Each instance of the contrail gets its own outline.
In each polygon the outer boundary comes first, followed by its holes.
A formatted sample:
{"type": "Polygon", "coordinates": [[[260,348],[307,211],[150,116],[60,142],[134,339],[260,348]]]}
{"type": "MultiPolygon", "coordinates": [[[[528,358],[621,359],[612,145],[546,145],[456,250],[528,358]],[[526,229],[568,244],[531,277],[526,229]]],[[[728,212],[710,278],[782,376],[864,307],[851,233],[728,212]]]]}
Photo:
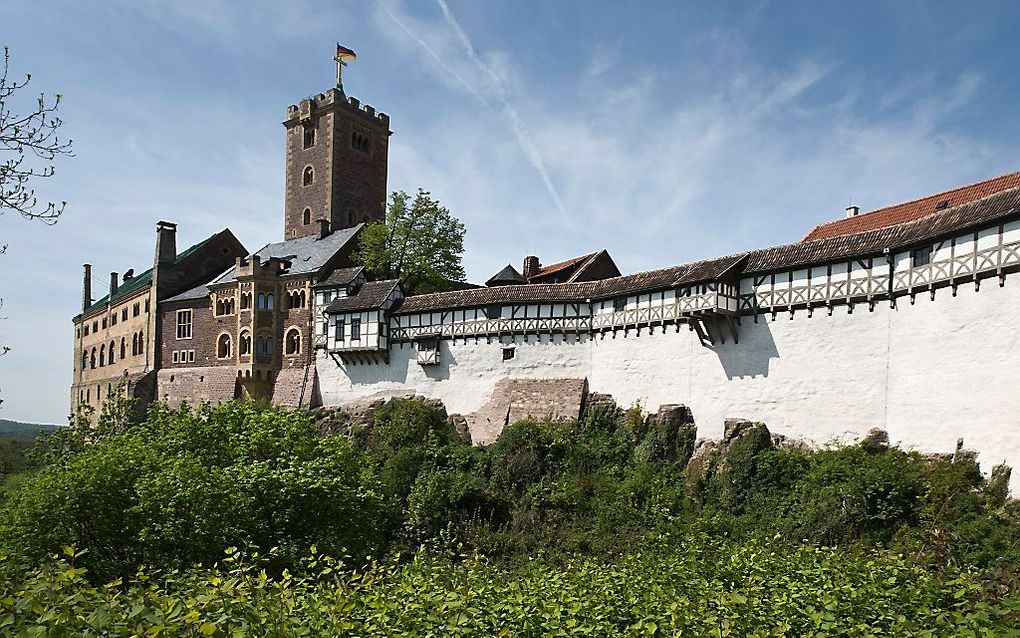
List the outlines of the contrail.
{"type": "Polygon", "coordinates": [[[445,0],[435,0],[446,20],[458,36],[469,58],[483,73],[487,75],[496,89],[503,108],[504,114],[510,119],[513,131],[520,146],[541,178],[564,219],[569,222],[569,217],[556,189],[546,168],[541,154],[534,142],[527,127],[516,110],[509,101],[507,92],[501,78],[487,65],[479,58],[470,39],[454,16],[445,0]]]}
{"type": "MultiPolygon", "coordinates": [[[[489,79],[496,90],[502,112],[510,122],[512,131],[520,147],[533,167],[538,173],[563,218],[569,222],[569,217],[556,189],[546,168],[541,153],[534,143],[527,127],[509,101],[505,87],[500,77],[478,57],[470,39],[458,23],[444,0],[436,0],[447,22],[457,35],[465,49],[469,58],[489,79]]],[[[485,107],[491,109],[495,108],[486,98],[451,67],[424,41],[409,29],[382,0],[374,1],[401,30],[421,46],[432,59],[436,62],[485,107]]]]}
{"type": "Polygon", "coordinates": [[[375,0],[377,5],[410,37],[414,40],[446,71],[484,106],[487,108],[493,108],[491,104],[454,70],[442,60],[442,58],[421,39],[410,30],[386,5],[382,0],[375,0]]]}

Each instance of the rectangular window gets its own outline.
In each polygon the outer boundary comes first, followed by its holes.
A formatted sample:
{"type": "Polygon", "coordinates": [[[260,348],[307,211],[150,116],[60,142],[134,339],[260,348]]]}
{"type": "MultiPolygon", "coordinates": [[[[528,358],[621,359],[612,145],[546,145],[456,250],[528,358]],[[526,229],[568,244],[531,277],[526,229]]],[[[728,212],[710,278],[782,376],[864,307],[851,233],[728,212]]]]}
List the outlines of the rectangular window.
{"type": "Polygon", "coordinates": [[[335,340],[340,341],[344,341],[344,334],[345,322],[342,320],[337,320],[335,327],[335,332],[334,336],[335,340]]]}
{"type": "Polygon", "coordinates": [[[497,305],[493,305],[491,306],[487,306],[484,310],[485,315],[487,319],[496,319],[500,318],[501,311],[501,307],[497,305]]]}
{"type": "Polygon", "coordinates": [[[614,312],[620,312],[625,310],[627,301],[627,297],[618,297],[613,299],[613,306],[614,312]]]}
{"type": "Polygon", "coordinates": [[[179,363],[180,355],[180,351],[173,351],[172,354],[172,362],[175,363],[179,363]]]}
{"type": "Polygon", "coordinates": [[[353,318],[351,322],[351,340],[360,340],[361,332],[361,318],[353,318]]]}
{"type": "Polygon", "coordinates": [[[194,362],[195,360],[195,351],[193,350],[189,350],[188,353],[188,362],[194,362]]]}
{"type": "Polygon", "coordinates": [[[929,245],[912,251],[912,255],[913,267],[917,267],[929,264],[931,260],[932,246],[929,245]]]}
{"type": "Polygon", "coordinates": [[[178,339],[192,339],[192,310],[177,310],[176,337],[178,339]]]}
{"type": "Polygon", "coordinates": [[[92,324],[92,331],[94,332],[98,332],[99,328],[98,325],[99,327],[98,321],[94,321],[92,324]]]}
{"type": "Polygon", "coordinates": [[[102,320],[102,328],[105,329],[107,328],[107,320],[108,319],[104,318],[102,320]]]}
{"type": "Polygon", "coordinates": [[[507,361],[513,359],[515,356],[515,347],[513,346],[502,347],[502,360],[507,361]]]}
{"type": "Polygon", "coordinates": [[[128,310],[126,307],[122,309],[121,314],[121,320],[125,322],[128,318],[128,310]]]}
{"type": "Polygon", "coordinates": [[[136,317],[139,316],[140,312],[140,304],[136,302],[133,306],[132,311],[132,316],[136,317]]]}
{"type": "Polygon", "coordinates": [[[88,324],[84,324],[83,329],[84,335],[86,335],[86,337],[89,333],[89,328],[88,324]]]}
{"type": "Polygon", "coordinates": [[[116,325],[118,320],[117,314],[113,313],[110,319],[111,326],[112,325],[116,325]]]}

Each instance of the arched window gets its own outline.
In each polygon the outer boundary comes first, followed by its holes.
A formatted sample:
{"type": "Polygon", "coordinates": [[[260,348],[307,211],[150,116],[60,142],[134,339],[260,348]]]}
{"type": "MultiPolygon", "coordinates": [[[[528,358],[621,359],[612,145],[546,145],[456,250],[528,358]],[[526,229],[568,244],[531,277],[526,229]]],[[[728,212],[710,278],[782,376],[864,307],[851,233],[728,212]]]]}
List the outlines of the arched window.
{"type": "Polygon", "coordinates": [[[217,300],[216,305],[216,315],[221,315],[225,314],[224,311],[224,304],[223,300],[217,300]]]}
{"type": "Polygon", "coordinates": [[[296,328],[291,328],[287,333],[285,339],[285,351],[287,355],[295,355],[300,354],[301,348],[301,338],[300,331],[296,328]]]}
{"type": "Polygon", "coordinates": [[[304,290],[300,291],[299,296],[300,302],[299,307],[305,307],[306,303],[306,294],[304,290]]]}
{"type": "Polygon", "coordinates": [[[266,298],[265,293],[259,293],[257,300],[258,300],[257,307],[260,309],[266,309],[266,298]]]}
{"type": "Polygon", "coordinates": [[[105,366],[105,345],[101,345],[99,351],[99,366],[101,367],[105,366]]]}
{"type": "Polygon", "coordinates": [[[265,354],[266,350],[265,337],[259,336],[256,340],[256,346],[258,354],[265,354]]]}
{"type": "Polygon", "coordinates": [[[251,307],[251,293],[245,293],[241,295],[241,309],[247,309],[251,307]]]}
{"type": "Polygon", "coordinates": [[[126,338],[122,336],[120,347],[120,359],[122,359],[123,360],[126,356],[126,338]]]}
{"type": "Polygon", "coordinates": [[[239,355],[251,355],[251,338],[250,333],[246,331],[242,331],[239,338],[239,355]]]}
{"type": "Polygon", "coordinates": [[[81,369],[83,370],[87,369],[88,365],[88,353],[87,351],[82,353],[81,369]]]}
{"type": "Polygon", "coordinates": [[[304,169],[303,176],[303,185],[307,186],[312,184],[314,180],[314,172],[312,167],[310,165],[304,169]]]}
{"type": "Polygon", "coordinates": [[[273,293],[266,294],[266,309],[272,310],[274,307],[275,299],[273,293]]]}
{"type": "Polygon", "coordinates": [[[217,355],[220,359],[231,357],[231,339],[229,334],[221,334],[218,339],[217,344],[217,355]]]}
{"type": "Polygon", "coordinates": [[[139,355],[144,354],[146,345],[145,342],[143,332],[139,330],[138,335],[139,351],[139,355]]]}
{"type": "Polygon", "coordinates": [[[310,208],[305,208],[303,212],[303,225],[309,225],[311,221],[311,212],[310,208]]]}
{"type": "Polygon", "coordinates": [[[306,149],[310,148],[315,145],[316,133],[316,129],[311,125],[305,125],[303,132],[303,148],[306,149]]]}
{"type": "Polygon", "coordinates": [[[268,354],[272,354],[273,352],[273,338],[271,337],[267,337],[266,340],[266,353],[268,354]]]}
{"type": "Polygon", "coordinates": [[[109,345],[109,364],[112,365],[116,362],[115,352],[115,348],[116,346],[115,341],[111,341],[109,345]]]}

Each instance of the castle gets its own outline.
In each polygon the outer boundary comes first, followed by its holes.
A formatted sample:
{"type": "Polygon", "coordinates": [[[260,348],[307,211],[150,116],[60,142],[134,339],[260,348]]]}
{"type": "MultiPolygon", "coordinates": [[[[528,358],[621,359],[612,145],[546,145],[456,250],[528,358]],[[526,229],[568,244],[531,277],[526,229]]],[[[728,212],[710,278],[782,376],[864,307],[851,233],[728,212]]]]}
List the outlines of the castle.
{"type": "Polygon", "coordinates": [[[950,451],[960,436],[987,463],[1020,463],[1020,425],[1010,371],[1020,352],[1013,314],[1020,306],[1020,172],[864,213],[850,206],[844,218],[821,224],[799,242],[624,276],[605,250],[544,266],[536,256],[526,257],[520,271],[508,264],[480,288],[408,296],[398,280],[372,281],[356,261],[357,239],[365,224],[384,220],[389,117],[347,96],[339,85],[288,108],[286,120],[286,194],[283,240],[249,253],[227,229],[178,254],[174,223],[158,222],[154,266],[142,273],[110,274],[110,294],[94,302],[91,292],[91,266],[85,265],[82,311],[75,319],[73,404],[97,407],[112,392],[124,392],[143,401],[223,401],[239,396],[263,397],[290,407],[332,406],[409,393],[435,398],[463,417],[476,443],[490,442],[506,424],[524,416],[576,417],[589,405],[610,395],[621,405],[683,403],[691,408],[704,436],[717,436],[727,416],[765,421],[773,431],[819,442],[857,437],[873,427],[882,427],[900,444],[930,451],[950,451]]]}

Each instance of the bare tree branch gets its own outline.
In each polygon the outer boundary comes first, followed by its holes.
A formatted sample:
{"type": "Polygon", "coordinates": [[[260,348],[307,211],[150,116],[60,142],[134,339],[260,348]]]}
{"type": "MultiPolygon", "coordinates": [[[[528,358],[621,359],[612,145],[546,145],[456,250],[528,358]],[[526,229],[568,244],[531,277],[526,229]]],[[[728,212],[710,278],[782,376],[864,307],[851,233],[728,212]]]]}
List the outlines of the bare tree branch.
{"type": "Polygon", "coordinates": [[[38,200],[34,186],[38,180],[53,177],[55,173],[54,161],[60,155],[73,156],[72,140],[64,140],[57,134],[64,121],[57,114],[63,96],[57,93],[49,103],[42,93],[26,112],[16,112],[12,104],[17,92],[27,87],[31,81],[31,75],[27,73],[22,81],[10,78],[10,49],[5,45],[0,73],[0,214],[12,209],[27,219],[39,220],[47,224],[54,224],[63,212],[67,202],[42,204],[38,200]]]}

